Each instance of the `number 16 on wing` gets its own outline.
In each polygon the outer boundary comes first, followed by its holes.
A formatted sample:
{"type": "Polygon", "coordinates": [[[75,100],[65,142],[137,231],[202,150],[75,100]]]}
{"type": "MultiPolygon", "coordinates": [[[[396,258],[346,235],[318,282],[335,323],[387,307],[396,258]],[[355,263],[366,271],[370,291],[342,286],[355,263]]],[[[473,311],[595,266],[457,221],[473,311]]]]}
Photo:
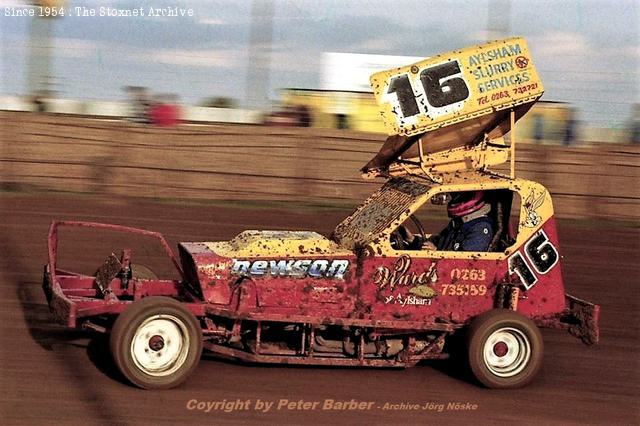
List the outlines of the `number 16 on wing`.
{"type": "Polygon", "coordinates": [[[414,135],[535,101],[543,94],[543,89],[526,44],[523,38],[510,38],[435,56],[411,65],[375,73],[370,78],[373,91],[381,110],[382,117],[389,134],[414,135]]]}
{"type": "Polygon", "coordinates": [[[381,93],[382,102],[392,104],[392,111],[397,117],[399,122],[405,126],[418,124],[418,119],[421,115],[426,116],[432,120],[444,115],[449,115],[461,110],[470,93],[469,86],[465,80],[458,60],[452,60],[421,69],[416,65],[412,66],[408,73],[402,73],[394,76],[389,79],[387,90],[381,93]]]}

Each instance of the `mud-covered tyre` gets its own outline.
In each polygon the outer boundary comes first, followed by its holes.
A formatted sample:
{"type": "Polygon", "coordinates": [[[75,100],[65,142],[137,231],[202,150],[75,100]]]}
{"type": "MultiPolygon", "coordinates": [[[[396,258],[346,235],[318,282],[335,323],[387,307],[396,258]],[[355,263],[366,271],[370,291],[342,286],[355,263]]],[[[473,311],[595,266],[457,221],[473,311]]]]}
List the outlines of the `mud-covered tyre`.
{"type": "Polygon", "coordinates": [[[200,325],[194,315],[174,299],[154,296],[132,303],[115,321],[110,338],[110,350],[115,363],[122,374],[133,384],[144,389],[167,389],[177,386],[186,380],[198,364],[202,351],[202,334],[200,325]]]}
{"type": "Polygon", "coordinates": [[[529,319],[513,311],[505,309],[496,309],[478,316],[472,321],[467,334],[467,351],[469,366],[475,377],[484,385],[490,388],[505,389],[523,387],[532,381],[537,374],[542,364],[543,352],[543,339],[537,326],[529,319]]]}

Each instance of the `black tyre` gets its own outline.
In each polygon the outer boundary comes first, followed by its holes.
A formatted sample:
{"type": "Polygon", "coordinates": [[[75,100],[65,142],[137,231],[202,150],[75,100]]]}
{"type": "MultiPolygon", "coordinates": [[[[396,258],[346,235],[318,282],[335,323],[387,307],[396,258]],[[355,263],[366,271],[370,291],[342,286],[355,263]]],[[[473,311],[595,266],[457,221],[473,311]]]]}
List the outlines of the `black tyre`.
{"type": "Polygon", "coordinates": [[[140,388],[149,389],[168,389],[179,385],[192,373],[200,359],[202,351],[202,337],[201,328],[195,316],[177,301],[166,297],[148,297],[131,304],[116,320],[110,336],[110,350],[116,366],[129,381],[140,388]]]}
{"type": "Polygon", "coordinates": [[[523,387],[532,381],[541,367],[543,355],[543,342],[541,334],[537,326],[529,319],[513,311],[505,309],[495,309],[476,317],[469,328],[467,338],[468,360],[471,371],[478,380],[487,387],[504,389],[523,387]]]}

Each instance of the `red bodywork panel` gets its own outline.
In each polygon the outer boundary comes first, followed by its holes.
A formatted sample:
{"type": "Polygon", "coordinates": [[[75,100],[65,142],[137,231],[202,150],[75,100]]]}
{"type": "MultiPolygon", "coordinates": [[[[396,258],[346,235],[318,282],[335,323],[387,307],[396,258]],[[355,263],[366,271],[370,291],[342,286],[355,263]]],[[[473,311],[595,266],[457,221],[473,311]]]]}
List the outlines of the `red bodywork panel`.
{"type": "MultiPolygon", "coordinates": [[[[335,261],[349,261],[349,266],[343,279],[281,276],[268,272],[261,276],[232,274],[233,262],[246,261],[250,264],[262,260],[269,262],[292,261],[293,257],[284,259],[260,257],[233,259],[217,255],[203,243],[180,243],[180,254],[188,280],[199,282],[203,298],[207,303],[264,315],[292,315],[377,321],[463,324],[476,315],[494,308],[499,284],[517,281],[517,275],[509,276],[507,257],[500,260],[439,259],[435,261],[421,257],[411,257],[407,250],[397,257],[383,256],[315,256],[331,264],[335,261]],[[427,294],[414,290],[421,285],[427,294]],[[244,299],[238,298],[241,292],[245,293],[244,299]]],[[[517,311],[530,318],[542,317],[562,312],[565,307],[565,296],[559,260],[546,274],[539,274],[537,281],[530,289],[521,293],[517,311]]],[[[552,244],[558,246],[554,220],[550,219],[542,228],[552,244]]]]}
{"type": "MultiPolygon", "coordinates": [[[[414,256],[408,251],[399,252],[399,256],[375,256],[367,249],[351,255],[300,254],[286,259],[258,257],[237,259],[221,256],[208,248],[205,243],[183,243],[179,245],[182,269],[163,237],[153,232],[119,226],[79,222],[53,222],[49,236],[49,262],[45,269],[43,286],[50,306],[58,321],[70,327],[76,327],[97,316],[118,315],[134,300],[153,295],[172,297],[182,301],[197,317],[216,316],[229,318],[298,323],[347,325],[383,330],[388,333],[431,330],[452,331],[465,325],[474,317],[493,308],[505,307],[503,298],[516,294],[509,307],[534,320],[541,326],[569,329],[588,343],[596,343],[599,307],[565,295],[559,257],[546,273],[536,273],[536,281],[526,291],[517,274],[509,273],[509,259],[526,249],[528,242],[511,254],[500,259],[432,259],[414,256]],[[55,269],[57,252],[57,229],[60,225],[94,227],[157,237],[184,279],[178,281],[154,279],[123,282],[123,276],[110,276],[107,291],[96,285],[96,278],[55,269]],[[277,269],[279,263],[294,265],[302,258],[307,260],[306,269],[277,269]],[[242,264],[248,265],[246,270],[233,270],[242,264]],[[264,268],[248,269],[257,262],[264,268]],[[506,289],[522,289],[501,294],[506,289]]],[[[557,234],[553,217],[541,227],[548,242],[558,249],[557,234]]],[[[128,250],[124,250],[122,265],[129,265],[128,250]]]]}

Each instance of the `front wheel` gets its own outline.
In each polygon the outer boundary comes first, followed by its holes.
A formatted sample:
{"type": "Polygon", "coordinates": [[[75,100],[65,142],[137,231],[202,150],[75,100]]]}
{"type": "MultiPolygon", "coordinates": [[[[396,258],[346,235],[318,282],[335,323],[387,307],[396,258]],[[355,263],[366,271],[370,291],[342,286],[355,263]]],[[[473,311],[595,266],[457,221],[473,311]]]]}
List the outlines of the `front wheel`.
{"type": "Polygon", "coordinates": [[[146,389],[165,389],[177,386],[185,380],[196,367],[202,352],[202,337],[200,325],[194,315],[177,301],[166,297],[149,297],[133,303],[118,317],[111,332],[110,347],[115,364],[125,377],[136,386],[146,389]]]}
{"type": "Polygon", "coordinates": [[[513,311],[504,309],[497,309],[485,313],[475,318],[469,327],[467,342],[469,366],[474,375],[481,383],[490,388],[499,388],[504,389],[522,387],[532,381],[541,367],[543,355],[543,342],[541,334],[537,326],[529,319],[513,311]]]}

